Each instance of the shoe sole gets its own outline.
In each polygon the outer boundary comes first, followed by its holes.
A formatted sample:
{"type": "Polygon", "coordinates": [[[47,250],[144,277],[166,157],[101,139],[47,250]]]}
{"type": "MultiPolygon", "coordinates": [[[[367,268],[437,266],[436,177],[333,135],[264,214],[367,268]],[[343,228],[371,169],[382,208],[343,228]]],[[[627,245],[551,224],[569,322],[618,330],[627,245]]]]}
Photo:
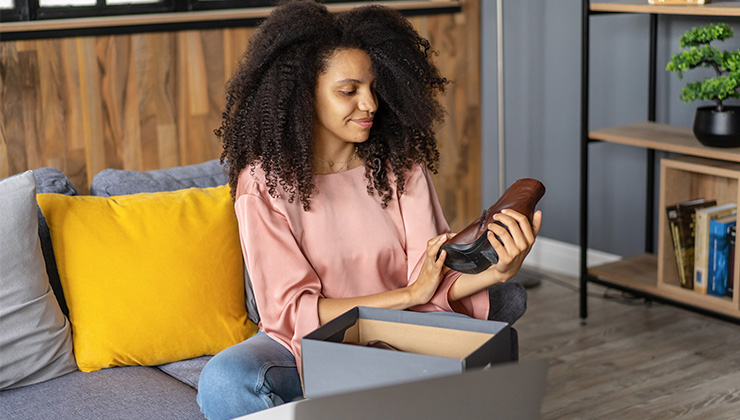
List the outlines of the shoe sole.
{"type": "Polygon", "coordinates": [[[440,249],[446,251],[447,255],[445,261],[445,265],[454,270],[462,273],[471,274],[478,274],[498,262],[498,256],[488,240],[487,236],[484,232],[480,237],[470,244],[444,244],[440,249]]]}

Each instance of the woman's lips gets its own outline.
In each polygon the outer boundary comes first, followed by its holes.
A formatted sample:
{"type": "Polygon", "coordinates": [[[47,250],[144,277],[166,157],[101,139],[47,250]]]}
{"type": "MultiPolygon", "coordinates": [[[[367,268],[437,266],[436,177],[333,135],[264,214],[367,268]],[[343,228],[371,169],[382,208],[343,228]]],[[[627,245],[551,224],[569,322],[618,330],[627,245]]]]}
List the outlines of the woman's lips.
{"type": "Polygon", "coordinates": [[[352,121],[364,128],[367,129],[371,128],[373,125],[373,119],[371,118],[367,118],[365,119],[353,119],[352,121]]]}

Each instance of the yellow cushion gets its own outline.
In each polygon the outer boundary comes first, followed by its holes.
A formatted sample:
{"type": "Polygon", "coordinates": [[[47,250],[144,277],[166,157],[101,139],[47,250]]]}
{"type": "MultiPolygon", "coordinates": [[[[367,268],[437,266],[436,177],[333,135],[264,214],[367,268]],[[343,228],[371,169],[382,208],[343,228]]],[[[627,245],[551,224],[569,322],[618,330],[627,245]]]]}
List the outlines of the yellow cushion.
{"type": "Polygon", "coordinates": [[[80,370],[88,372],[107,367],[129,365],[156,365],[216,353],[253,335],[258,329],[247,317],[242,260],[237,224],[227,186],[203,189],[193,188],[177,191],[108,197],[38,194],[37,199],[50,228],[53,247],[72,326],[75,357],[80,370]]]}

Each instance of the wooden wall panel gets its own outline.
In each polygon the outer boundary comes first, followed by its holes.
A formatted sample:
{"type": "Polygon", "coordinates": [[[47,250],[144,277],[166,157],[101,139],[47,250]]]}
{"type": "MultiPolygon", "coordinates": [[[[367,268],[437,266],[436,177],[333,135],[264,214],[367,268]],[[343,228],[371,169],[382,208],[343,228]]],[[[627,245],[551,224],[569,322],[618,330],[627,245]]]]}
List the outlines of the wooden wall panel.
{"type": "MultiPolygon", "coordinates": [[[[64,171],[82,193],[87,193],[92,177],[105,168],[147,170],[197,163],[219,157],[221,150],[213,131],[220,123],[226,83],[235,69],[255,28],[219,29],[0,42],[0,178],[30,169],[51,166],[64,171]]],[[[442,99],[448,114],[446,123],[438,129],[441,158],[440,172],[435,181],[447,218],[454,230],[461,229],[480,212],[480,137],[480,46],[479,1],[465,2],[462,13],[412,17],[411,21],[439,53],[435,60],[445,76],[454,81],[442,99]]]]}
{"type": "Polygon", "coordinates": [[[410,18],[419,32],[429,40],[433,48],[438,52],[435,61],[443,75],[452,81],[442,99],[447,115],[445,123],[437,130],[440,155],[440,173],[434,177],[435,185],[447,219],[453,231],[459,231],[480,214],[481,204],[481,121],[480,42],[480,4],[476,1],[467,1],[462,13],[410,18]]]}

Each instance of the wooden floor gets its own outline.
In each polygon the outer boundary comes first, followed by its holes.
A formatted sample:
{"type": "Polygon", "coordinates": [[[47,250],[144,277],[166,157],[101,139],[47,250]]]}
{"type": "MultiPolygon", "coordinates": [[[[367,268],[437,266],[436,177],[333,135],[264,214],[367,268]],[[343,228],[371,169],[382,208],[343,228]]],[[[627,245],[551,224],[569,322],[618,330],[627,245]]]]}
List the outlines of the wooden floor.
{"type": "Polygon", "coordinates": [[[539,286],[528,289],[528,311],[515,325],[519,333],[520,360],[545,359],[549,361],[548,387],[542,409],[542,419],[740,419],[740,326],[670,306],[654,303],[647,307],[643,301],[623,297],[620,292],[589,284],[589,316],[586,325],[582,325],[578,313],[577,279],[550,273],[545,273],[539,286]]]}

